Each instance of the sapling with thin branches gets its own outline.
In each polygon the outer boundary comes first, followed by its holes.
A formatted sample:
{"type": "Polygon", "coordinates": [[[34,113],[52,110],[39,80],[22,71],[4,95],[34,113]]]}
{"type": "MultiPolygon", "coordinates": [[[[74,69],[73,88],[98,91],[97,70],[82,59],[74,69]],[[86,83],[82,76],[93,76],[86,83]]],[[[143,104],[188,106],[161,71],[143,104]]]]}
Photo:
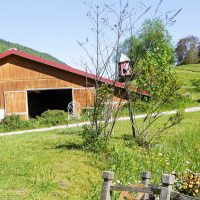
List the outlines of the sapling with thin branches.
{"type": "MultiPolygon", "coordinates": [[[[105,5],[101,6],[94,4],[87,4],[89,11],[86,16],[90,19],[92,25],[92,29],[91,29],[95,39],[89,44],[89,38],[87,38],[85,43],[79,42],[79,44],[86,54],[89,61],[88,63],[84,63],[84,67],[86,71],[92,66],[93,66],[95,76],[95,81],[94,85],[95,89],[94,102],[94,109],[89,114],[89,119],[91,123],[91,129],[95,131],[96,137],[97,141],[99,137],[104,137],[106,141],[108,141],[113,131],[116,121],[120,114],[120,108],[122,104],[125,97],[125,90],[115,86],[119,78],[118,69],[118,60],[120,52],[121,45],[125,38],[130,37],[130,20],[134,15],[134,8],[130,9],[128,2],[123,4],[120,0],[119,4],[105,5]],[[110,81],[109,85],[102,82],[103,77],[107,77],[110,81]],[[115,102],[116,97],[120,97],[116,100],[115,102]]],[[[148,11],[149,8],[147,8],[139,15],[141,16],[148,11]]]]}
{"type": "Polygon", "coordinates": [[[92,31],[94,38],[92,39],[88,37],[85,42],[78,42],[86,54],[86,61],[83,66],[87,72],[94,72],[95,76],[95,83],[94,108],[89,114],[90,126],[91,132],[95,135],[92,140],[96,141],[100,138],[108,141],[114,129],[117,120],[120,115],[121,106],[124,102],[124,98],[128,100],[130,118],[132,126],[133,138],[140,146],[150,146],[158,135],[166,129],[179,122],[181,117],[178,113],[175,118],[171,117],[155,134],[149,134],[148,129],[161,117],[157,113],[162,107],[176,92],[180,87],[180,82],[177,78],[171,66],[174,60],[172,47],[165,29],[167,25],[173,23],[175,17],[179,11],[169,17],[167,13],[165,22],[156,17],[162,1],[159,1],[158,5],[155,10],[153,19],[145,22],[138,34],[133,35],[133,28],[137,22],[149,12],[151,7],[144,6],[143,12],[139,12],[136,8],[130,8],[128,1],[124,3],[120,0],[118,4],[106,5],[86,4],[89,8],[87,15],[92,25],[92,31]],[[150,109],[142,123],[143,129],[137,127],[135,116],[134,107],[137,101],[146,98],[138,93],[143,90],[148,91],[148,95],[151,99],[150,104],[150,109]],[[116,87],[118,79],[120,80],[118,67],[119,57],[120,53],[125,53],[130,57],[132,66],[132,74],[125,79],[124,85],[123,89],[116,87]],[[110,79],[109,84],[103,82],[103,77],[110,79]],[[122,45],[126,38],[126,45],[122,45]],[[114,100],[117,95],[117,101],[114,100]]]}

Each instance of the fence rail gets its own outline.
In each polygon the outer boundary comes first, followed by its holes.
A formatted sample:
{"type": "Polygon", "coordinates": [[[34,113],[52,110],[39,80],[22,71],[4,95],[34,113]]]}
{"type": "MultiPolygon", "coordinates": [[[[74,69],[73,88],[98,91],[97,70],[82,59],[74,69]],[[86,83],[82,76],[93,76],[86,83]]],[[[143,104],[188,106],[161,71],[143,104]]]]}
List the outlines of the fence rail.
{"type": "Polygon", "coordinates": [[[114,191],[122,191],[118,200],[128,199],[131,200],[141,200],[139,199],[148,200],[155,199],[154,195],[158,195],[160,200],[200,200],[199,198],[193,197],[173,191],[173,187],[175,180],[175,175],[163,174],[162,179],[161,186],[159,185],[151,184],[150,181],[151,177],[151,173],[149,172],[142,172],[141,175],[141,184],[134,184],[129,186],[117,185],[113,185],[112,181],[114,180],[114,172],[110,171],[105,171],[103,174],[103,179],[104,179],[103,183],[101,196],[101,200],[112,200],[112,195],[114,191]],[[129,192],[134,192],[139,194],[136,196],[131,195],[129,192]]]}
{"type": "Polygon", "coordinates": [[[110,186],[110,190],[111,192],[114,191],[123,191],[134,192],[138,192],[147,193],[151,194],[152,192],[151,188],[143,188],[137,187],[125,186],[119,185],[117,186],[110,186]]]}

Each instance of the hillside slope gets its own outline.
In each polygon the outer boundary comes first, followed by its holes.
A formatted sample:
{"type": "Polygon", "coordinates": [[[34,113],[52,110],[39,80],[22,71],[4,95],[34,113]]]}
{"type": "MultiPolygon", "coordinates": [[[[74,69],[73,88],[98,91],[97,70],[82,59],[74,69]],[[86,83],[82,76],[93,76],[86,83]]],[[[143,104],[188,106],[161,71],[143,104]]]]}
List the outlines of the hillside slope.
{"type": "Polygon", "coordinates": [[[10,42],[0,39],[0,53],[4,52],[11,48],[17,48],[19,50],[29,54],[33,55],[49,60],[59,63],[65,64],[65,63],[54,57],[49,54],[37,51],[31,48],[21,45],[17,43],[14,43],[10,42]]]}
{"type": "Polygon", "coordinates": [[[192,86],[191,81],[192,80],[196,79],[200,79],[200,64],[190,64],[186,65],[183,65],[176,67],[176,72],[182,77],[183,83],[185,87],[190,87],[192,86]]]}
{"type": "Polygon", "coordinates": [[[193,100],[197,102],[197,106],[198,105],[200,104],[200,92],[197,91],[192,84],[191,80],[195,80],[200,79],[200,64],[189,64],[187,65],[183,65],[176,67],[176,72],[181,76],[183,83],[183,89],[187,92],[191,94],[193,100]]]}

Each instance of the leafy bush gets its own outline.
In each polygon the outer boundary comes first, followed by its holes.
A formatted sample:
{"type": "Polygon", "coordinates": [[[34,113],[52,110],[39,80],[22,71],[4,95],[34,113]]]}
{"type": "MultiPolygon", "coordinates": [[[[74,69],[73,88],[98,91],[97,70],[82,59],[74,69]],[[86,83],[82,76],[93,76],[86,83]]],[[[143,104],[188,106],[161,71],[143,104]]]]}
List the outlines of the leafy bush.
{"type": "Polygon", "coordinates": [[[22,120],[19,115],[11,115],[5,116],[5,117],[0,123],[0,132],[12,131],[19,130],[30,129],[42,127],[59,125],[64,124],[65,124],[67,116],[67,113],[61,110],[46,110],[41,116],[36,118],[37,119],[22,120]]]}
{"type": "Polygon", "coordinates": [[[21,119],[19,115],[7,115],[1,122],[2,125],[5,130],[10,131],[15,130],[19,130],[23,129],[30,128],[32,125],[31,121],[26,121],[21,119]]]}
{"type": "Polygon", "coordinates": [[[49,126],[52,126],[64,124],[66,122],[67,114],[65,111],[61,110],[48,110],[44,112],[41,116],[36,119],[39,120],[41,124],[49,126]]]}
{"type": "Polygon", "coordinates": [[[83,130],[81,134],[81,135],[83,139],[83,145],[85,149],[90,151],[97,152],[103,150],[105,150],[107,145],[105,137],[104,138],[103,133],[98,134],[97,135],[96,130],[95,130],[90,126],[83,126],[83,130]]]}
{"type": "Polygon", "coordinates": [[[185,172],[187,173],[182,173],[178,174],[177,178],[176,179],[176,186],[178,191],[185,194],[192,196],[200,197],[200,174],[196,174],[191,172],[185,172]]]}
{"type": "Polygon", "coordinates": [[[192,85],[196,88],[196,90],[200,92],[200,79],[196,80],[196,79],[192,80],[191,81],[192,85]]]}

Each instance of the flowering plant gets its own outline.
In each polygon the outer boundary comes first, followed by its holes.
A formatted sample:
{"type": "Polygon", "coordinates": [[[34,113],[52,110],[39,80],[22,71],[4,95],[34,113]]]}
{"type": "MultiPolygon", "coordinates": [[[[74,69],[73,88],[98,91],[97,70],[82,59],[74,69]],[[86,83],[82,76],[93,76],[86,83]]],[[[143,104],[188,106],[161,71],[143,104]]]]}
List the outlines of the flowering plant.
{"type": "Polygon", "coordinates": [[[176,178],[176,186],[177,190],[181,193],[183,193],[191,196],[200,197],[200,174],[193,173],[190,171],[188,172],[186,172],[178,174],[176,178]]]}

